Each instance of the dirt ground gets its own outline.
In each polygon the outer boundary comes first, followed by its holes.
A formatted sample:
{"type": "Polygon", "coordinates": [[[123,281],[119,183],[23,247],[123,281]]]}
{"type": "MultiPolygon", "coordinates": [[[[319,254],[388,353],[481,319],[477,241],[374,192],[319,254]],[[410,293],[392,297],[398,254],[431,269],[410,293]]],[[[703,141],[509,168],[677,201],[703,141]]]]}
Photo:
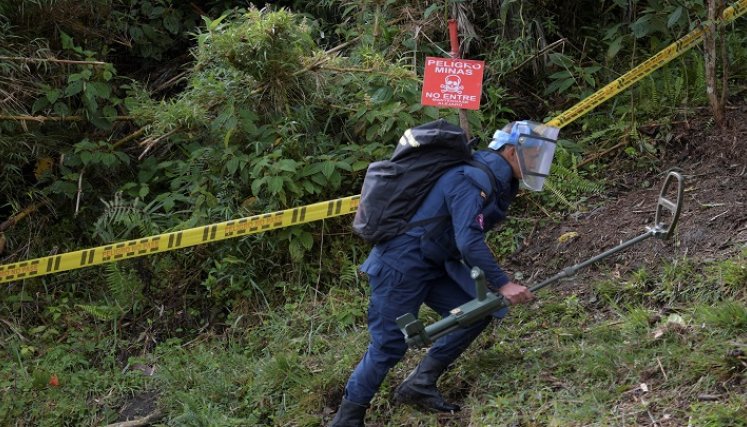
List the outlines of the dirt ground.
{"type": "MultiPolygon", "coordinates": [[[[630,158],[620,150],[606,156],[608,182],[605,192],[588,203],[589,211],[571,215],[556,224],[537,230],[528,237],[521,249],[502,262],[507,271],[524,273],[526,283],[531,284],[552,276],[564,268],[586,260],[621,243],[646,232],[646,226],[653,225],[657,200],[665,178],[670,170],[679,170],[685,179],[682,212],[675,232],[669,240],[650,238],[582,271],[573,279],[562,285],[561,290],[582,281],[598,268],[623,274],[644,266],[653,267],[682,256],[705,260],[727,258],[747,247],[747,111],[747,104],[731,107],[727,113],[729,125],[721,131],[709,121],[710,113],[706,108],[697,118],[679,123],[666,132],[673,136],[667,142],[655,142],[658,152],[649,173],[630,166],[630,158]]],[[[655,127],[649,131],[657,132],[655,127]]]]}

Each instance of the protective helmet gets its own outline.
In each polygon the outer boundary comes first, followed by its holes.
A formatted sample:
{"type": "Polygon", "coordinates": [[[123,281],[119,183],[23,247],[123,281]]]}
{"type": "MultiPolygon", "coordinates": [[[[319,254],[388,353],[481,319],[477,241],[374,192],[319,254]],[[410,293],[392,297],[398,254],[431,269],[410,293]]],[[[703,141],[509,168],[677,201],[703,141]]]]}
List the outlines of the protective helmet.
{"type": "Polygon", "coordinates": [[[532,191],[541,191],[543,187],[545,178],[549,175],[550,169],[554,155],[559,128],[531,121],[511,122],[502,129],[495,132],[489,148],[494,150],[498,150],[505,145],[515,145],[522,179],[523,186],[532,191]]]}

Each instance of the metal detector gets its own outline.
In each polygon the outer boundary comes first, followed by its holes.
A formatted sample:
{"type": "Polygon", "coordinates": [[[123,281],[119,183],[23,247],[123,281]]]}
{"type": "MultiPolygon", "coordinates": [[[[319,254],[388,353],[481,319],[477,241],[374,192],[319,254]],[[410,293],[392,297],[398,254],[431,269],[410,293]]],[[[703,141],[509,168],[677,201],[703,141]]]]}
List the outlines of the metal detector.
{"type": "MultiPolygon", "coordinates": [[[[466,327],[500,309],[510,304],[502,295],[487,291],[486,281],[481,269],[474,267],[471,272],[471,277],[476,281],[476,298],[450,311],[450,315],[426,327],[411,312],[397,318],[396,322],[404,335],[409,347],[427,347],[437,339],[459,328],[466,327]]],[[[661,239],[667,239],[674,231],[681,211],[684,188],[684,179],[680,173],[671,171],[666,178],[658,198],[653,226],[647,226],[645,233],[640,235],[583,262],[566,268],[554,276],[530,288],[533,293],[564,278],[572,276],[579,270],[620,251],[636,244],[650,237],[655,237],[661,239]],[[676,182],[676,201],[671,201],[667,196],[676,182]],[[665,209],[671,213],[668,225],[663,215],[665,209]]]]}

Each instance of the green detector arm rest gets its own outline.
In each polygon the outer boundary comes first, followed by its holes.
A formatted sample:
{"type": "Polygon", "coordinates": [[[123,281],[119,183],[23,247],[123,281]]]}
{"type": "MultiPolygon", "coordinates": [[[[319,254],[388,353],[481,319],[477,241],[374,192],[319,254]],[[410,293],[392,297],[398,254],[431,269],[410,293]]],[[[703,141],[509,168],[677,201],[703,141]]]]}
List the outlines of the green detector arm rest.
{"type": "Polygon", "coordinates": [[[451,310],[450,315],[424,328],[423,323],[412,314],[408,313],[395,319],[405,336],[408,346],[413,347],[424,347],[428,346],[437,339],[459,328],[466,327],[488,316],[501,308],[508,306],[508,303],[503,296],[487,291],[486,281],[482,270],[475,266],[471,271],[471,276],[475,281],[477,298],[451,310]]]}

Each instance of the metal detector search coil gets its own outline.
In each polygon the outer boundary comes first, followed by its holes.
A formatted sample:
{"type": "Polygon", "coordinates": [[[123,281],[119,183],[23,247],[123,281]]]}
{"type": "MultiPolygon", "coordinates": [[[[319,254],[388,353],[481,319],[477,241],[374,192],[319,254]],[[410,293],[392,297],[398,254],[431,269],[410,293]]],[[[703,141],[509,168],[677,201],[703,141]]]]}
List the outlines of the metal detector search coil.
{"type": "MultiPolygon", "coordinates": [[[[487,291],[486,281],[483,272],[478,267],[474,267],[471,272],[471,276],[475,281],[476,298],[452,310],[448,316],[426,327],[410,312],[397,318],[397,324],[404,335],[408,346],[417,348],[429,346],[437,339],[461,327],[469,326],[496,311],[509,305],[508,301],[501,295],[487,291]]],[[[579,270],[620,251],[636,244],[650,237],[665,239],[669,238],[675,229],[681,212],[684,188],[684,179],[680,173],[672,171],[666,177],[658,198],[653,225],[646,227],[646,233],[625,242],[583,262],[566,268],[554,276],[529,289],[534,292],[562,279],[572,276],[579,270]],[[676,199],[673,201],[668,198],[673,189],[676,199]],[[670,219],[664,215],[665,210],[671,213],[670,219]]]]}

